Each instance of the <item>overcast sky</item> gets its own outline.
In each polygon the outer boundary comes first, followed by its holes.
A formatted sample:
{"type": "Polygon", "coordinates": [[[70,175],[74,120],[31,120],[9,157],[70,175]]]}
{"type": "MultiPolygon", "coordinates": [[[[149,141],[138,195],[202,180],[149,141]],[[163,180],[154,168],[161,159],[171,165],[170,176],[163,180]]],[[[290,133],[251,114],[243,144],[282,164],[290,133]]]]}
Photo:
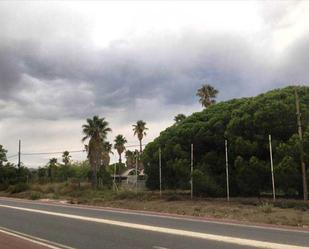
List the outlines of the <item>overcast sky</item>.
{"type": "MultiPolygon", "coordinates": [[[[309,86],[309,1],[215,1],[181,2],[173,1],[141,2],[120,1],[108,2],[55,2],[0,1],[0,141],[9,151],[9,156],[17,153],[18,139],[22,140],[22,152],[44,152],[82,149],[81,136],[81,126],[87,118],[96,114],[106,118],[113,130],[109,137],[111,142],[117,134],[124,134],[131,145],[138,144],[137,138],[133,137],[132,124],[139,119],[146,120],[149,130],[145,142],[149,142],[158,135],[160,131],[173,123],[173,117],[179,113],[189,114],[202,109],[195,94],[197,89],[206,82],[216,87],[220,91],[218,101],[245,96],[252,96],[276,87],[283,87],[296,82],[309,86]]],[[[45,164],[51,155],[45,156],[25,156],[21,159],[26,165],[35,167],[45,164]]],[[[73,154],[73,159],[85,158],[82,153],[73,154]]]]}

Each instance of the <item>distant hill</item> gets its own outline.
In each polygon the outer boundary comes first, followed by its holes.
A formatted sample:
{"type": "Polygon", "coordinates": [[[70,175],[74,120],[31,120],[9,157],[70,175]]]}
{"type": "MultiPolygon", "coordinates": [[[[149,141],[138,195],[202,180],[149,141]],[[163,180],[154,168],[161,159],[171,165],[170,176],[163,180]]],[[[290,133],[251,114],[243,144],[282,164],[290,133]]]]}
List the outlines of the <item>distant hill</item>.
{"type": "MultiPolygon", "coordinates": [[[[236,99],[218,103],[200,112],[194,113],[179,124],[175,124],[164,131],[152,142],[147,145],[144,151],[143,156],[145,171],[148,175],[147,186],[152,189],[157,189],[159,185],[158,170],[158,148],[161,147],[162,153],[162,168],[163,186],[170,189],[177,188],[188,188],[190,177],[190,144],[194,143],[194,185],[196,194],[203,194],[209,196],[224,196],[226,187],[225,178],[225,161],[224,140],[228,139],[230,178],[230,184],[231,194],[235,196],[256,196],[271,190],[271,180],[269,156],[268,135],[272,134],[276,187],[281,194],[290,195],[302,195],[302,184],[297,129],[294,87],[290,86],[282,89],[276,89],[255,97],[236,99]]],[[[302,86],[297,89],[300,98],[304,136],[305,160],[309,164],[309,87],[302,86]]]]}

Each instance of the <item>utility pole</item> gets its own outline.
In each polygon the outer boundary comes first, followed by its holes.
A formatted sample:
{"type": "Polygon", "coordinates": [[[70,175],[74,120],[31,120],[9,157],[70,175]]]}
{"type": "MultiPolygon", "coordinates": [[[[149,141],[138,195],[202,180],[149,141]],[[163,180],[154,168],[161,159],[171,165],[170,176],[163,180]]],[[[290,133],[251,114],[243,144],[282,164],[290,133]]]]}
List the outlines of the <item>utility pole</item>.
{"type": "Polygon", "coordinates": [[[227,197],[227,201],[231,200],[230,199],[229,190],[229,175],[228,160],[228,153],[227,140],[225,140],[225,148],[226,164],[226,183],[227,197]]]}
{"type": "Polygon", "coordinates": [[[116,177],[117,167],[117,163],[115,163],[114,166],[114,174],[113,185],[114,189],[118,192],[118,189],[116,181],[116,177]]]}
{"type": "Polygon", "coordinates": [[[161,166],[161,146],[159,149],[159,178],[160,192],[160,197],[162,197],[162,181],[161,166]]]}
{"type": "Polygon", "coordinates": [[[21,165],[21,140],[19,140],[19,144],[18,155],[18,169],[20,169],[21,165]]]}
{"type": "Polygon", "coordinates": [[[136,158],[135,172],[136,176],[136,194],[138,191],[138,175],[137,171],[138,167],[138,158],[139,156],[137,151],[136,158]]]}
{"type": "Polygon", "coordinates": [[[193,144],[191,144],[191,178],[190,182],[191,186],[191,201],[193,198],[193,144]]]}
{"type": "Polygon", "coordinates": [[[272,139],[270,134],[269,137],[269,142],[270,158],[271,167],[272,183],[273,197],[273,201],[277,200],[276,199],[275,185],[274,178],[273,160],[272,151],[272,139]]]}
{"type": "Polygon", "coordinates": [[[306,172],[306,166],[304,160],[304,153],[303,148],[302,133],[301,116],[300,107],[299,98],[297,90],[297,85],[295,88],[295,94],[297,117],[297,121],[298,131],[300,142],[300,156],[302,173],[303,185],[303,189],[304,201],[307,201],[308,199],[307,179],[306,172]]]}

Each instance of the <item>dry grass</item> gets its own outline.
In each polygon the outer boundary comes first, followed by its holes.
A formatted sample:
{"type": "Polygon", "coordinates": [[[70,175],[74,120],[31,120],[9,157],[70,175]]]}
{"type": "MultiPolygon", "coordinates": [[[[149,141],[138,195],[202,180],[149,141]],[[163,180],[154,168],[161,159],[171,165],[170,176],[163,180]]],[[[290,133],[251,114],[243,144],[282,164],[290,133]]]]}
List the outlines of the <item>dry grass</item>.
{"type": "Polygon", "coordinates": [[[107,201],[99,203],[91,203],[98,205],[123,208],[138,210],[144,210],[193,216],[217,218],[223,219],[245,221],[243,222],[264,223],[271,224],[295,226],[307,228],[309,224],[309,210],[301,210],[293,208],[284,208],[273,207],[270,209],[265,210],[259,206],[242,204],[237,201],[233,201],[230,203],[223,201],[212,199],[214,200],[205,200],[191,201],[187,200],[183,201],[175,201],[157,200],[138,202],[134,200],[125,200],[107,201]]]}
{"type": "Polygon", "coordinates": [[[23,192],[17,193],[0,192],[0,195],[32,199],[37,199],[42,198],[67,200],[71,204],[86,204],[109,207],[113,207],[137,210],[151,211],[193,216],[206,217],[234,220],[245,222],[262,223],[303,227],[308,229],[309,223],[309,203],[297,200],[280,200],[274,203],[266,199],[263,200],[255,198],[233,198],[229,203],[224,199],[216,198],[200,199],[190,200],[187,193],[164,192],[161,199],[159,193],[150,191],[137,193],[123,190],[117,193],[111,190],[101,190],[93,191],[88,184],[77,186],[73,184],[63,183],[43,184],[45,185],[35,184],[31,185],[29,190],[23,192]]]}

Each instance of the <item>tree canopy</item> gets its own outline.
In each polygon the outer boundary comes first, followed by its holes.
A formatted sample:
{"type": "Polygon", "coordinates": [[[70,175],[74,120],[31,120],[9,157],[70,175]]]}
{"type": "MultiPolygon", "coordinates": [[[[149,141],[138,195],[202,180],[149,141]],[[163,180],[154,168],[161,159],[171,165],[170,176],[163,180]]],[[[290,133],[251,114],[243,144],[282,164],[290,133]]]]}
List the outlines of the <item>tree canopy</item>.
{"type": "MultiPolygon", "coordinates": [[[[224,140],[227,139],[229,145],[228,149],[230,173],[230,191],[233,196],[256,196],[271,190],[271,180],[269,156],[268,134],[272,135],[272,140],[274,159],[275,183],[278,190],[287,195],[302,195],[302,186],[298,136],[297,128],[294,90],[292,86],[281,89],[276,89],[256,97],[236,99],[211,105],[207,109],[193,114],[178,124],[172,126],[161,132],[160,136],[146,146],[142,157],[145,167],[145,171],[148,175],[147,186],[152,189],[157,189],[159,185],[158,156],[158,150],[161,146],[162,156],[162,180],[164,188],[189,188],[190,172],[190,143],[194,144],[194,188],[197,194],[204,194],[210,196],[224,196],[226,187],[225,178],[225,161],[224,140]]],[[[309,87],[303,87],[298,88],[301,107],[304,136],[303,140],[306,164],[309,164],[309,87]]]]}

